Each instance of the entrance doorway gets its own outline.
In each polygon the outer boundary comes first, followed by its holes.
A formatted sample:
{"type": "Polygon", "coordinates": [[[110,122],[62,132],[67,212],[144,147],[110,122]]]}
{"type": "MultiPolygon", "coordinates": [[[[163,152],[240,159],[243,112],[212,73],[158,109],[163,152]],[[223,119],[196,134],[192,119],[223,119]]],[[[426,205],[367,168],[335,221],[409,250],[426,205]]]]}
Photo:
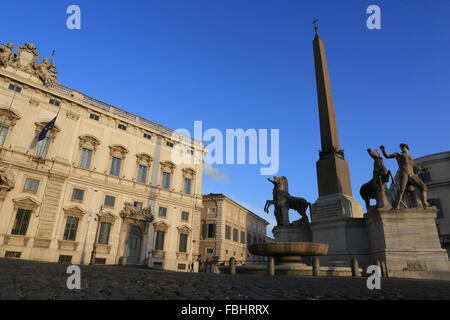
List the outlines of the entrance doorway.
{"type": "Polygon", "coordinates": [[[124,256],[126,257],[126,264],[140,264],[141,239],[141,230],[136,226],[131,226],[128,232],[125,244],[124,256]]]}

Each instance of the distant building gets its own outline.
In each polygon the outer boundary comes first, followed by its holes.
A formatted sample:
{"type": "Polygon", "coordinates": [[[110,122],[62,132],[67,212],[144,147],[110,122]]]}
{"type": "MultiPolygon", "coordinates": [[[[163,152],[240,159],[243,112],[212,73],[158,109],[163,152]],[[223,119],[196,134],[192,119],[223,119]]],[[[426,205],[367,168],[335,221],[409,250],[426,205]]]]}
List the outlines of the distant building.
{"type": "Polygon", "coordinates": [[[450,151],[437,153],[421,157],[414,160],[417,164],[430,170],[420,173],[420,177],[426,184],[428,188],[428,201],[437,207],[439,211],[438,212],[436,222],[442,247],[446,249],[450,258],[450,151]]]}
{"type": "Polygon", "coordinates": [[[205,194],[203,197],[203,207],[201,217],[202,232],[200,242],[200,258],[204,261],[216,261],[220,263],[227,261],[232,257],[241,263],[264,259],[263,257],[251,255],[247,249],[247,244],[261,243],[266,241],[266,227],[270,223],[239,204],[222,194],[205,194]]]}
{"type": "Polygon", "coordinates": [[[54,64],[35,63],[39,55],[32,44],[19,45],[17,59],[11,54],[0,56],[0,134],[0,256],[5,257],[77,264],[89,264],[95,241],[97,243],[95,261],[101,264],[136,264],[172,270],[186,271],[197,260],[200,225],[203,143],[179,134],[160,125],[61,85],[54,81],[54,64]],[[193,160],[191,164],[174,164],[171,156],[174,150],[193,160]],[[58,114],[55,124],[41,141],[33,144],[33,140],[58,114]]]}

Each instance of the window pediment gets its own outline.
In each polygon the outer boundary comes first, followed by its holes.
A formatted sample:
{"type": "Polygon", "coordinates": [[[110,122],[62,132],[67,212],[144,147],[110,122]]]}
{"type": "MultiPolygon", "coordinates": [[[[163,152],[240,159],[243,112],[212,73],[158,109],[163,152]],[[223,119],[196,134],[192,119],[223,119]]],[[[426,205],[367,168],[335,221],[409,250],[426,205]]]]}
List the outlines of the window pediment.
{"type": "Polygon", "coordinates": [[[178,229],[180,233],[183,233],[187,234],[191,232],[192,230],[188,225],[184,224],[177,227],[177,229],[178,229]]]}
{"type": "Polygon", "coordinates": [[[191,168],[183,168],[182,171],[184,176],[189,178],[193,178],[195,175],[195,171],[191,168]]]}
{"type": "Polygon", "coordinates": [[[8,109],[1,107],[0,108],[0,116],[9,126],[14,127],[14,126],[19,119],[20,121],[21,116],[15,111],[12,109],[8,109]]]}
{"type": "Polygon", "coordinates": [[[100,220],[101,222],[105,222],[114,223],[114,221],[118,218],[115,215],[108,211],[109,212],[103,212],[101,215],[100,220]]]}
{"type": "Polygon", "coordinates": [[[129,151],[127,148],[121,145],[111,145],[113,146],[109,146],[110,150],[110,155],[113,156],[121,158],[125,158],[129,151]]]}
{"type": "Polygon", "coordinates": [[[169,161],[163,161],[159,164],[161,164],[161,168],[163,171],[166,170],[173,172],[173,171],[176,167],[176,166],[173,162],[169,161]]]}
{"type": "Polygon", "coordinates": [[[101,144],[99,140],[99,139],[92,135],[81,135],[80,137],[79,135],[80,143],[79,142],[80,149],[84,147],[89,149],[93,149],[95,152],[97,148],[97,146],[101,144]]]}
{"type": "Polygon", "coordinates": [[[153,223],[153,224],[155,228],[155,230],[160,230],[164,231],[169,230],[167,229],[171,226],[169,224],[164,221],[160,220],[157,221],[153,223]]]}
{"type": "Polygon", "coordinates": [[[138,164],[142,164],[150,166],[153,160],[153,158],[149,155],[145,153],[140,153],[136,155],[138,164]]]}
{"type": "Polygon", "coordinates": [[[33,209],[39,206],[40,206],[40,202],[33,198],[33,197],[27,196],[29,197],[24,197],[13,199],[13,202],[18,206],[20,206],[26,208],[33,208],[33,209]]]}
{"type": "MultiPolygon", "coordinates": [[[[52,129],[48,131],[47,135],[53,142],[56,137],[56,136],[61,130],[60,128],[55,125],[54,125],[52,129]]],[[[35,134],[38,136],[42,130],[51,120],[47,120],[49,121],[45,121],[35,122],[36,128],[35,134]]]]}
{"type": "Polygon", "coordinates": [[[80,207],[75,205],[76,206],[70,206],[62,209],[64,210],[65,215],[69,215],[79,217],[83,217],[87,212],[86,210],[80,207]]]}

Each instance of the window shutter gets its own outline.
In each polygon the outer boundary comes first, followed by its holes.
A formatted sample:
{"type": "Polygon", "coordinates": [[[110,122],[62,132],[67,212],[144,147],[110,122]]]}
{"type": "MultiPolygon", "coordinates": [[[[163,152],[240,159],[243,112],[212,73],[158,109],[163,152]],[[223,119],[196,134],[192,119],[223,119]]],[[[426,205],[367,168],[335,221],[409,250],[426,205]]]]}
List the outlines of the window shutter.
{"type": "Polygon", "coordinates": [[[205,239],[207,234],[207,226],[205,222],[206,221],[202,221],[202,235],[201,233],[202,239],[205,239]]]}

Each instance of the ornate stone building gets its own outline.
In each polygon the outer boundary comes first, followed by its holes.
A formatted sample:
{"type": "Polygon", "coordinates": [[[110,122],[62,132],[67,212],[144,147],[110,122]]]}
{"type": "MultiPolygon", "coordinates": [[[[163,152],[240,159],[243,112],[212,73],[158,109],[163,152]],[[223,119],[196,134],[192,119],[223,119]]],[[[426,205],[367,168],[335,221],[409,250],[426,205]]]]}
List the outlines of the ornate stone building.
{"type": "Polygon", "coordinates": [[[438,211],[436,222],[442,247],[446,249],[450,259],[450,151],[447,151],[428,155],[415,159],[415,163],[429,170],[421,173],[420,174],[421,179],[425,182],[428,188],[428,201],[437,207],[438,211]]]}
{"type": "Polygon", "coordinates": [[[203,207],[201,215],[202,232],[200,242],[200,256],[202,261],[218,261],[219,263],[227,261],[232,257],[241,263],[265,259],[259,256],[254,256],[247,252],[247,244],[266,242],[266,228],[269,223],[265,220],[229,198],[222,194],[207,194],[203,196],[203,207]]]}
{"type": "Polygon", "coordinates": [[[96,263],[115,264],[141,264],[173,270],[187,271],[192,261],[197,261],[199,248],[200,227],[203,144],[152,122],[58,84],[53,59],[37,63],[39,55],[32,43],[19,46],[15,55],[12,44],[0,45],[0,256],[35,260],[81,264],[90,263],[93,249],[96,263]],[[37,136],[57,116],[56,121],[42,140],[38,141],[37,136]],[[175,163],[174,154],[181,156],[187,161],[175,163]]]}

